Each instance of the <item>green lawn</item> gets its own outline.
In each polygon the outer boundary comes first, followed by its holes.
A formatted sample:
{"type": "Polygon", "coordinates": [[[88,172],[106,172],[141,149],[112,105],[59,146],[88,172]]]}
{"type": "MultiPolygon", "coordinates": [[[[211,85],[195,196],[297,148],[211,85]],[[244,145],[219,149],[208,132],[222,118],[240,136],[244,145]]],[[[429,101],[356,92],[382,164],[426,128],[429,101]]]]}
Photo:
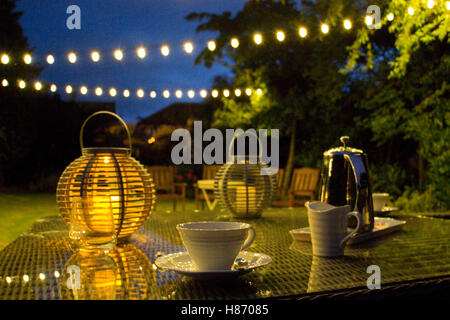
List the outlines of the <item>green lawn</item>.
{"type": "MultiPolygon", "coordinates": [[[[56,198],[55,194],[4,194],[0,193],[0,250],[15,239],[22,233],[26,231],[38,218],[60,214],[56,203],[56,198]]],[[[157,211],[169,211],[173,210],[172,200],[157,200],[157,211]]],[[[192,200],[188,200],[186,204],[186,210],[194,211],[196,203],[192,200]]],[[[181,210],[181,204],[178,200],[177,205],[177,211],[181,210]]]]}

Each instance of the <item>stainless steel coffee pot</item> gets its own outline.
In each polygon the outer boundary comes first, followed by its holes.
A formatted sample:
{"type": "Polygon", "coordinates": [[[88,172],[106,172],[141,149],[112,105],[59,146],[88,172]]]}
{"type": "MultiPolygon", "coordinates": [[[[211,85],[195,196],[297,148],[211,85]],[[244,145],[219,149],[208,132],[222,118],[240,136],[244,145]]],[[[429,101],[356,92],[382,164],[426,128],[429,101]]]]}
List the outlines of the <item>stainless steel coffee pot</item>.
{"type": "MultiPolygon", "coordinates": [[[[333,148],[324,152],[323,165],[321,173],[320,194],[320,201],[336,206],[350,205],[352,211],[356,211],[360,212],[363,218],[363,225],[360,232],[367,232],[372,230],[374,226],[374,215],[371,188],[369,178],[367,155],[361,150],[348,147],[347,144],[349,140],[349,136],[344,136],[339,139],[344,144],[341,147],[333,148]]],[[[350,227],[356,227],[356,219],[348,222],[350,227]]]]}

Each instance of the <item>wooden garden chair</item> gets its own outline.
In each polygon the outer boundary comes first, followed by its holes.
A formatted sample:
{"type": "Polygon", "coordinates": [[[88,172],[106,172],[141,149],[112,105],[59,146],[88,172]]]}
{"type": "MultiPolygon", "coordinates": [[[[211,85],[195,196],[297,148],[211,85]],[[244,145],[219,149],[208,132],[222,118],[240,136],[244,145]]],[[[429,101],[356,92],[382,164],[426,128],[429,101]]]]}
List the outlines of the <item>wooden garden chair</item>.
{"type": "MultiPolygon", "coordinates": [[[[207,194],[205,190],[200,190],[197,183],[194,184],[195,192],[195,203],[197,211],[199,208],[199,202],[202,201],[206,201],[202,203],[202,208],[204,207],[204,203],[208,201],[208,205],[211,201],[214,201],[215,199],[214,193],[207,194]]],[[[214,180],[217,172],[222,166],[220,165],[204,165],[203,167],[202,180],[214,180]]],[[[207,206],[211,209],[210,205],[207,206]]]]}
{"type": "Polygon", "coordinates": [[[174,168],[170,166],[150,166],[146,167],[152,178],[154,183],[157,194],[157,199],[173,199],[173,210],[176,211],[176,204],[177,200],[181,200],[182,206],[182,210],[185,211],[186,189],[187,183],[176,183],[174,180],[174,168]]]}
{"type": "Polygon", "coordinates": [[[316,194],[317,186],[319,179],[320,171],[316,169],[308,168],[301,168],[297,169],[294,169],[289,190],[288,192],[289,198],[289,206],[292,207],[296,205],[304,205],[307,200],[300,200],[296,200],[296,196],[308,197],[310,202],[316,199],[316,194]]]}

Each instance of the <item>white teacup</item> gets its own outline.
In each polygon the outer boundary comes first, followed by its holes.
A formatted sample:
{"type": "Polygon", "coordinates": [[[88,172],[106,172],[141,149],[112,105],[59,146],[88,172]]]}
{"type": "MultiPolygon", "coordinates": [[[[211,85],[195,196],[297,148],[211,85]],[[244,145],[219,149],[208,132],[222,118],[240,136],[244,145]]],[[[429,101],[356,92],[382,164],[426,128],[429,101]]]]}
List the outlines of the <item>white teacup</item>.
{"type": "Polygon", "coordinates": [[[373,203],[373,207],[375,212],[381,212],[384,207],[389,199],[389,194],[387,193],[373,193],[372,195],[373,203]]]}
{"type": "Polygon", "coordinates": [[[207,271],[230,270],[239,252],[252,244],[255,238],[255,229],[250,225],[246,223],[236,222],[191,222],[177,225],[178,230],[190,256],[194,264],[199,271],[207,271]]]}
{"type": "Polygon", "coordinates": [[[356,211],[350,212],[350,206],[346,205],[347,206],[336,207],[326,203],[317,201],[313,202],[308,202],[305,204],[308,210],[308,217],[312,246],[313,256],[330,257],[342,256],[344,252],[344,248],[347,242],[352,236],[358,232],[362,224],[362,215],[356,211]],[[349,216],[354,216],[357,220],[357,227],[349,233],[347,232],[348,220],[349,216]]]}

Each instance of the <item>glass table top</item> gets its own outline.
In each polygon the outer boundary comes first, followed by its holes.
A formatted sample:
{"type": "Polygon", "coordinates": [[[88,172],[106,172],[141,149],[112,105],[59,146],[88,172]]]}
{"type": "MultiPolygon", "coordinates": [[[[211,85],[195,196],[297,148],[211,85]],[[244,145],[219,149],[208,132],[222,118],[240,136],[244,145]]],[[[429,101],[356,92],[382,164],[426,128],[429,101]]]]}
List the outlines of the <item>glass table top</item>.
{"type": "Polygon", "coordinates": [[[256,228],[256,240],[246,251],[263,253],[272,257],[272,264],[241,276],[224,281],[219,279],[200,280],[184,276],[171,271],[158,269],[154,262],[158,255],[186,251],[175,227],[178,223],[190,221],[237,221],[226,213],[217,211],[154,213],[132,237],[129,242],[120,243],[107,256],[89,253],[73,253],[69,245],[67,226],[61,217],[53,216],[37,220],[32,227],[0,252],[0,299],[215,299],[243,299],[301,297],[306,294],[326,292],[343,289],[367,288],[367,280],[370,275],[366,269],[371,265],[379,266],[381,273],[381,285],[413,280],[419,280],[450,275],[450,220],[402,215],[396,219],[407,221],[402,229],[386,236],[346,247],[344,257],[330,259],[312,256],[311,243],[294,241],[289,233],[290,230],[308,226],[307,214],[305,208],[285,209],[269,208],[259,219],[245,220],[256,228]]]}

